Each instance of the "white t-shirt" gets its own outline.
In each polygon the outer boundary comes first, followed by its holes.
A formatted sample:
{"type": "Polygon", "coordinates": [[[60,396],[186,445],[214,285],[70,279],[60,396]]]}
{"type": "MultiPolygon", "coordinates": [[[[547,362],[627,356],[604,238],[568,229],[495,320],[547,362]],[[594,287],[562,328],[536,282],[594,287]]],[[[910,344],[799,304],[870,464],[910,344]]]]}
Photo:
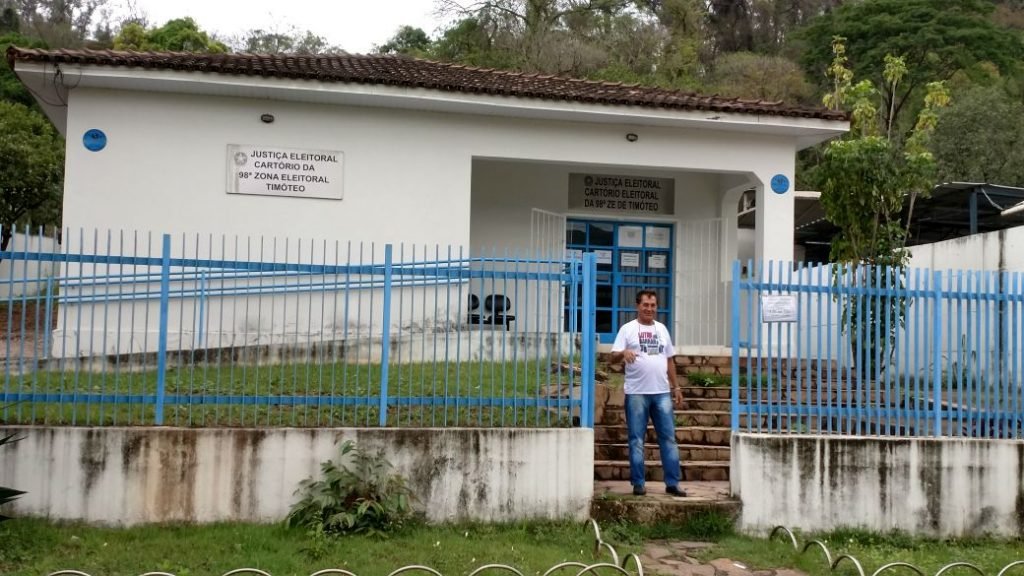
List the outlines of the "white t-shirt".
{"type": "Polygon", "coordinates": [[[621,327],[612,346],[612,352],[631,350],[637,354],[636,361],[625,365],[625,383],[624,390],[626,394],[658,394],[670,392],[667,372],[669,358],[673,357],[675,353],[668,330],[662,323],[655,321],[653,325],[642,325],[635,319],[621,327]]]}

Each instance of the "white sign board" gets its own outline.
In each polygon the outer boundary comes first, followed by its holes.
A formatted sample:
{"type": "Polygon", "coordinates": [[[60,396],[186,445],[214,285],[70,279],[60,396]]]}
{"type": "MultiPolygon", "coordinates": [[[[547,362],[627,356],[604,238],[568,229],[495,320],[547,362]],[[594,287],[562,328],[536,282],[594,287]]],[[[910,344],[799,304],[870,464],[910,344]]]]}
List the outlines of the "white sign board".
{"type": "Polygon", "coordinates": [[[636,268],[640,266],[640,254],[635,252],[621,252],[621,267],[625,268],[626,267],[636,268]]]}
{"type": "Polygon", "coordinates": [[[772,295],[765,294],[761,296],[761,318],[762,322],[767,323],[797,322],[798,318],[798,304],[796,295],[780,295],[776,294],[772,295]]]}
{"type": "Polygon", "coordinates": [[[596,255],[596,264],[612,264],[612,251],[608,250],[595,250],[594,252],[596,255]]]}
{"type": "Polygon", "coordinates": [[[667,257],[665,254],[650,254],[648,260],[648,268],[652,270],[655,269],[666,269],[667,257]]]}
{"type": "Polygon", "coordinates": [[[231,144],[227,146],[227,193],[234,194],[282,196],[341,200],[343,196],[343,154],[339,151],[293,149],[263,146],[231,144]]]}

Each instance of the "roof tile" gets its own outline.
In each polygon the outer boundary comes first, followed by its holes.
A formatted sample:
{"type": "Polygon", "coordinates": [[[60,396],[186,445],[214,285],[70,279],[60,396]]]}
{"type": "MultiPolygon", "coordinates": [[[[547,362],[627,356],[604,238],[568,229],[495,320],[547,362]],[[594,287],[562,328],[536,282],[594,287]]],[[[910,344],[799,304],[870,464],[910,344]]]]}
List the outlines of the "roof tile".
{"type": "Polygon", "coordinates": [[[703,96],[688,92],[647,86],[464,66],[400,56],[339,54],[310,56],[290,54],[209,54],[174,52],[144,52],[101,50],[47,50],[12,47],[7,48],[6,58],[13,69],[18,62],[69,63],[116,67],[140,67],[146,69],[301,79],[328,82],[373,84],[551,100],[574,101],[593,104],[639,106],[678,110],[699,110],[845,121],[849,118],[845,112],[816,108],[789,107],[779,101],[703,96]]]}

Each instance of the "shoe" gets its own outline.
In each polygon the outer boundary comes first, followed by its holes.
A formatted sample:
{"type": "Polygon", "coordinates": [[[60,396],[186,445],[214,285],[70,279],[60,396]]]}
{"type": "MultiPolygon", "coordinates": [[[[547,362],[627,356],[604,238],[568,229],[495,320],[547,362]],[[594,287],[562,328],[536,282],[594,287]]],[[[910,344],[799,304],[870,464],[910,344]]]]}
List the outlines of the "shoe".
{"type": "Polygon", "coordinates": [[[686,497],[687,495],[686,491],[681,489],[677,486],[666,487],[665,493],[669,495],[679,497],[686,497]]]}
{"type": "Polygon", "coordinates": [[[633,489],[633,495],[636,496],[642,496],[646,495],[646,491],[644,487],[642,486],[634,486],[633,489]]]}

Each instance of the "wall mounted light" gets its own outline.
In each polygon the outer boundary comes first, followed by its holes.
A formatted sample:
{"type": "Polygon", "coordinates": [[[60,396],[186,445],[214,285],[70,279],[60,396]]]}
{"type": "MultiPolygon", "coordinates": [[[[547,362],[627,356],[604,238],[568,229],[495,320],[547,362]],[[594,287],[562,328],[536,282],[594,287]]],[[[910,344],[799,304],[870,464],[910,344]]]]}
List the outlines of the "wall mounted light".
{"type": "Polygon", "coordinates": [[[266,113],[265,113],[260,116],[260,120],[265,123],[269,124],[274,122],[275,118],[272,114],[266,113]]]}
{"type": "Polygon", "coordinates": [[[637,134],[633,133],[627,133],[626,136],[627,141],[631,142],[635,142],[638,141],[639,137],[637,134]]]}

